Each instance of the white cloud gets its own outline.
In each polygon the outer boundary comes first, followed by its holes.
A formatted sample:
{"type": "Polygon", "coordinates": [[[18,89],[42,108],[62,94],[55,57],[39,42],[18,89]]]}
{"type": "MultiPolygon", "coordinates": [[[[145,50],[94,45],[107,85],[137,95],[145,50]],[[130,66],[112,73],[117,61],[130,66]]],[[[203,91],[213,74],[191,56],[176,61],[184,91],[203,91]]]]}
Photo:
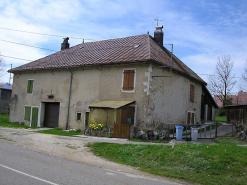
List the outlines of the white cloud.
{"type": "MultiPolygon", "coordinates": [[[[247,41],[246,36],[247,28],[246,15],[247,3],[241,2],[238,7],[233,1],[226,3],[224,1],[202,0],[195,1],[189,0],[185,2],[181,0],[174,1],[126,0],[103,1],[99,0],[55,0],[51,1],[45,0],[17,0],[13,1],[3,0],[0,3],[0,27],[3,27],[34,32],[66,36],[72,36],[81,38],[98,40],[144,34],[150,31],[150,35],[153,35],[154,27],[156,25],[155,18],[164,20],[158,24],[164,25],[164,43],[169,44],[174,43],[174,54],[176,55],[197,73],[213,73],[218,56],[222,54],[229,54],[235,63],[234,67],[236,75],[241,73],[245,65],[247,49],[246,45],[247,41]]],[[[63,38],[43,36],[36,34],[30,34],[0,29],[0,39],[8,40],[36,46],[59,50],[63,38]]],[[[4,43],[0,41],[0,53],[20,58],[31,59],[36,59],[51,54],[42,50],[11,44],[4,43]]],[[[8,63],[19,64],[27,62],[6,58],[8,63]]],[[[70,39],[69,41],[71,46],[81,43],[82,40],[70,39]]]]}

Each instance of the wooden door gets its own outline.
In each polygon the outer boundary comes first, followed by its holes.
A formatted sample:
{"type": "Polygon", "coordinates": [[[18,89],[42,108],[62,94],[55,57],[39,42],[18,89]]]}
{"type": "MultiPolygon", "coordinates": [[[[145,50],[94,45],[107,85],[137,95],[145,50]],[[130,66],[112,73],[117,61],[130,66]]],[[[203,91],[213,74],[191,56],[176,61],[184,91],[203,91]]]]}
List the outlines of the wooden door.
{"type": "Polygon", "coordinates": [[[38,119],[38,110],[40,110],[36,107],[32,107],[32,111],[31,122],[31,127],[37,127],[38,119]]]}

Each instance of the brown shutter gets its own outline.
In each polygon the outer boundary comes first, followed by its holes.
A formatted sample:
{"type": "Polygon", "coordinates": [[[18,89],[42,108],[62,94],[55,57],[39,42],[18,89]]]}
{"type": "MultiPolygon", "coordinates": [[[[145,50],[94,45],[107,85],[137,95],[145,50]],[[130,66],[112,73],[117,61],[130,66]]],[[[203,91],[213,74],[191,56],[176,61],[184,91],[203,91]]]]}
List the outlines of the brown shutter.
{"type": "Polygon", "coordinates": [[[123,86],[123,90],[134,90],[134,80],[135,70],[124,70],[124,77],[123,86]]]}
{"type": "Polygon", "coordinates": [[[192,84],[190,84],[190,101],[193,102],[194,102],[195,88],[196,87],[192,84]]]}

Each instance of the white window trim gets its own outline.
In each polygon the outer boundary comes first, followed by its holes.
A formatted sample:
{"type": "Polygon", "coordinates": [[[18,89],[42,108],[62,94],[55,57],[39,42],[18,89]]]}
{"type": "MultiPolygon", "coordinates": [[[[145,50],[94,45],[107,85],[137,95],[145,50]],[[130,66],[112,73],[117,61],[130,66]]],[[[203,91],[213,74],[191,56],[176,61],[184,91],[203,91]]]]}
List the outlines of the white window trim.
{"type": "Polygon", "coordinates": [[[27,78],[27,83],[28,85],[28,81],[31,80],[33,80],[33,84],[32,93],[27,93],[27,86],[26,87],[26,94],[31,95],[33,94],[34,86],[34,79],[28,79],[27,78]]]}
{"type": "Polygon", "coordinates": [[[76,120],[77,122],[81,122],[82,120],[82,112],[78,111],[77,113],[76,111],[76,120]],[[77,118],[77,114],[80,113],[81,115],[81,119],[79,121],[77,118]]]}
{"type": "Polygon", "coordinates": [[[136,80],[136,68],[124,68],[122,72],[122,78],[121,91],[123,92],[130,93],[134,93],[135,92],[136,80]],[[134,89],[129,91],[127,90],[123,90],[124,76],[124,71],[126,70],[134,70],[135,71],[134,78],[134,89]]]}

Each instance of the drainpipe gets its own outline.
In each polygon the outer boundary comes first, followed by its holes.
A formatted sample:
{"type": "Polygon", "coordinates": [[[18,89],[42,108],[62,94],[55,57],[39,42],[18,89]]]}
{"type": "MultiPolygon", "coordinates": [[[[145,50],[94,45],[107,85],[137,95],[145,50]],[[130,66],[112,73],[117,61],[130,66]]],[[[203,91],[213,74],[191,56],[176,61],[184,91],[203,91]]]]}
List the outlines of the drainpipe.
{"type": "Polygon", "coordinates": [[[71,73],[70,80],[69,94],[68,101],[67,115],[66,126],[66,130],[68,130],[68,129],[69,123],[68,125],[69,119],[69,115],[70,105],[71,93],[72,83],[73,75],[72,71],[67,68],[67,70],[71,73]]]}

